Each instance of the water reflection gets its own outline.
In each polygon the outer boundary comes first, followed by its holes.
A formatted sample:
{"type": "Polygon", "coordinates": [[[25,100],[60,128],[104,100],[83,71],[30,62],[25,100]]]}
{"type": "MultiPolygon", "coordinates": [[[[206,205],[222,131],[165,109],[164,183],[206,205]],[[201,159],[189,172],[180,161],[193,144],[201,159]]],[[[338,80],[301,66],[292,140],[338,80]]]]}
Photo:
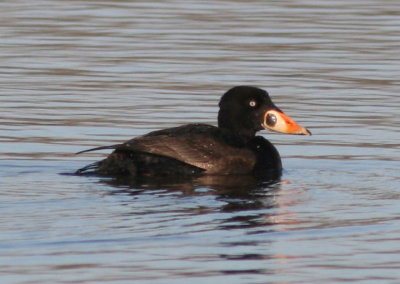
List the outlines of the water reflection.
{"type": "Polygon", "coordinates": [[[279,179],[274,179],[268,180],[262,179],[249,175],[229,175],[225,176],[209,175],[194,177],[175,177],[171,178],[165,177],[156,177],[136,179],[126,177],[102,178],[101,182],[117,188],[124,188],[120,190],[111,191],[111,194],[123,193],[134,195],[144,191],[148,192],[152,190],[164,190],[174,192],[179,192],[185,196],[209,194],[214,194],[222,198],[233,198],[256,199],[265,196],[266,191],[270,193],[279,189],[279,179]]]}
{"type": "MultiPolygon", "coordinates": [[[[276,201],[276,196],[280,190],[280,179],[266,180],[246,175],[234,176],[219,176],[207,175],[198,177],[177,179],[177,178],[154,178],[149,179],[145,182],[132,179],[120,178],[101,179],[101,183],[112,185],[113,189],[108,192],[109,195],[120,195],[136,197],[142,194],[153,196],[154,199],[161,195],[168,195],[172,194],[181,197],[192,197],[209,196],[220,205],[216,208],[203,208],[201,212],[216,211],[230,215],[218,225],[219,229],[226,230],[250,228],[261,227],[260,230],[265,232],[265,226],[276,224],[276,218],[275,214],[271,214],[271,220],[266,212],[275,209],[280,206],[276,201]]],[[[199,209],[197,206],[189,207],[185,209],[186,214],[199,214],[199,209]]],[[[166,208],[162,207],[158,213],[169,215],[174,208],[172,204],[166,208]]],[[[131,201],[137,203],[136,198],[131,201]]]]}
{"type": "MultiPolygon", "coordinates": [[[[277,273],[266,263],[271,262],[289,265],[292,255],[285,253],[274,253],[272,249],[276,242],[272,236],[282,230],[282,225],[295,223],[294,218],[286,208],[293,204],[279,197],[283,194],[280,187],[286,183],[279,180],[263,180],[257,179],[252,176],[206,176],[184,181],[172,180],[168,183],[165,179],[155,182],[139,185],[118,179],[107,180],[103,179],[99,182],[112,186],[108,192],[111,197],[126,196],[122,200],[123,204],[131,208],[128,216],[135,218],[143,214],[147,216],[146,220],[155,224],[146,226],[156,226],[158,237],[182,236],[179,242],[180,249],[187,250],[194,255],[184,255],[173,261],[190,263],[194,260],[203,263],[211,262],[207,270],[210,275],[250,275],[258,274],[262,276],[277,273]],[[151,198],[153,207],[142,210],[140,202],[151,198]],[[186,238],[191,239],[190,244],[186,245],[186,238]],[[284,218],[289,215],[289,219],[284,218]],[[193,242],[196,244],[194,249],[193,242]]],[[[201,275],[196,272],[196,268],[189,268],[184,272],[175,272],[175,275],[196,277],[201,275]]]]}

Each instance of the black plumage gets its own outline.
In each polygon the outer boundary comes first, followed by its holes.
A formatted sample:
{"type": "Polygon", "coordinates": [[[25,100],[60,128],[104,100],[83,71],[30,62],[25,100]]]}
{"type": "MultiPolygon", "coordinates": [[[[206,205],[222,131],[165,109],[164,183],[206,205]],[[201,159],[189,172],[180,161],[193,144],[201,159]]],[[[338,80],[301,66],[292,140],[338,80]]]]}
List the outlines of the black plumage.
{"type": "Polygon", "coordinates": [[[277,131],[298,134],[310,134],[306,129],[299,126],[285,116],[273,103],[265,91],[258,88],[246,86],[239,86],[231,89],[223,95],[220,101],[220,110],[218,116],[218,127],[204,124],[190,124],[151,132],[145,135],[137,137],[121,144],[96,148],[83,151],[79,153],[104,149],[115,149],[106,159],[77,170],[76,174],[93,174],[109,176],[146,176],[197,175],[201,174],[222,175],[228,175],[251,174],[259,176],[280,176],[282,167],[279,154],[275,147],[267,140],[261,136],[255,136],[256,131],[266,128],[277,131]],[[274,130],[275,125],[268,126],[271,114],[276,115],[286,124],[293,122],[297,128],[282,131],[282,126],[274,130]]]}

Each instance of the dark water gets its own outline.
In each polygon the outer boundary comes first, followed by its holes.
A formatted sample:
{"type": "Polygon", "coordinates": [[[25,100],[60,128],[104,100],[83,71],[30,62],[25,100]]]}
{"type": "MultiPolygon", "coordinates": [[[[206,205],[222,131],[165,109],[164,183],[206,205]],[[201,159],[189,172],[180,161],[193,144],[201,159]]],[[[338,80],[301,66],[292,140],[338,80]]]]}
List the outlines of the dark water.
{"type": "Polygon", "coordinates": [[[399,174],[400,6],[398,1],[352,1],[1,1],[0,54],[0,277],[2,283],[333,283],[347,282],[368,283],[400,283],[400,178],[399,174]],[[267,89],[278,106],[314,133],[311,137],[290,136],[263,132],[278,148],[283,159],[284,173],[280,182],[257,184],[250,180],[232,177],[224,180],[209,179],[144,188],[115,184],[103,179],[62,175],[103,157],[106,153],[91,153],[75,156],[75,152],[88,148],[120,142],[152,130],[193,122],[215,123],[219,97],[229,88],[241,84],[255,85],[267,89]]]}

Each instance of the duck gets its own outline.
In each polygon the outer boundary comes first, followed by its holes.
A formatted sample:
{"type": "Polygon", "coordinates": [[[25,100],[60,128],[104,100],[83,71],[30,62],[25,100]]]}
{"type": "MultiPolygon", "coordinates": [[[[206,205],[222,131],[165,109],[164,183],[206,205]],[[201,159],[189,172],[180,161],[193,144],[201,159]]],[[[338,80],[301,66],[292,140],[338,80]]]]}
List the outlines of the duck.
{"type": "Polygon", "coordinates": [[[114,150],[105,159],[95,162],[77,170],[76,174],[80,175],[117,176],[131,177],[148,176],[161,177],[205,175],[252,175],[262,177],[280,177],[282,173],[282,162],[278,151],[272,143],[262,136],[255,134],[263,129],[281,133],[300,135],[312,135],[307,128],[301,126],[276,106],[272,101],[267,91],[254,86],[237,86],[228,90],[221,98],[219,102],[218,122],[217,126],[199,123],[193,123],[175,127],[158,130],[139,136],[120,144],[98,147],[81,151],[76,154],[107,149],[114,150]]]}

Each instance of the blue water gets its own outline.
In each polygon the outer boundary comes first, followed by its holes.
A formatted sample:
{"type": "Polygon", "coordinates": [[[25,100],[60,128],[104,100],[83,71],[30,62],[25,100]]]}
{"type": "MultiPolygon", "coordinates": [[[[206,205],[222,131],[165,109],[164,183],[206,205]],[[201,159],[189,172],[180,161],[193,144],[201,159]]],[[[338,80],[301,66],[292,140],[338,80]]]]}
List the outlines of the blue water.
{"type": "Polygon", "coordinates": [[[159,1],[153,2],[101,1],[66,1],[2,2],[0,84],[0,275],[2,283],[340,283],[398,283],[400,279],[400,199],[398,109],[399,104],[400,46],[398,31],[400,8],[396,1],[377,2],[364,0],[327,2],[301,1],[159,1]],[[211,178],[139,185],[118,184],[109,179],[68,175],[78,168],[105,157],[107,151],[74,155],[79,151],[93,147],[118,143],[153,130],[195,122],[215,124],[219,98],[230,87],[243,84],[255,85],[268,90],[274,102],[289,115],[312,131],[312,137],[280,135],[265,131],[260,133],[276,145],[282,157],[284,172],[280,181],[261,183],[239,177],[211,178]]]}

